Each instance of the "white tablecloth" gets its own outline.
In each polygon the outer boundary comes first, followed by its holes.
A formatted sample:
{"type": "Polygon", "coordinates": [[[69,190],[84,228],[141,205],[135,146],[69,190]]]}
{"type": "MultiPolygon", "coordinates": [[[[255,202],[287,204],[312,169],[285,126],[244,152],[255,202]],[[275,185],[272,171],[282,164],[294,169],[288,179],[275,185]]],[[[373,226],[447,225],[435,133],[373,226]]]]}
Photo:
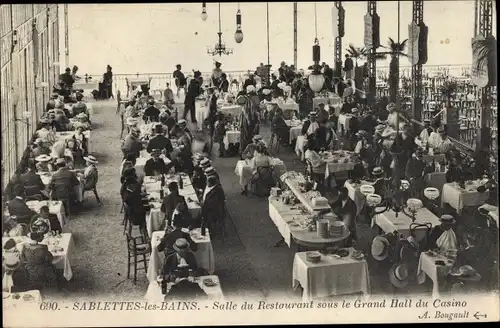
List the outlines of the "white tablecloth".
{"type": "Polygon", "coordinates": [[[487,204],[485,204],[480,207],[481,208],[483,208],[489,211],[489,215],[497,222],[497,227],[499,223],[499,208],[496,206],[491,205],[487,204]]]}
{"type": "Polygon", "coordinates": [[[451,271],[455,262],[441,255],[431,256],[424,252],[425,253],[421,253],[417,269],[417,280],[419,284],[424,283],[427,275],[433,282],[433,287],[432,296],[434,299],[439,298],[439,285],[443,280],[446,275],[451,271]],[[446,265],[436,265],[435,261],[442,260],[446,265]]]}
{"type": "Polygon", "coordinates": [[[460,188],[457,183],[447,183],[443,186],[441,199],[442,203],[441,205],[448,204],[453,208],[459,212],[466,206],[476,206],[483,205],[489,197],[489,191],[483,192],[485,193],[480,193],[476,190],[479,185],[479,181],[472,181],[469,186],[466,182],[465,189],[460,188]]]}
{"type": "Polygon", "coordinates": [[[301,160],[304,160],[304,151],[306,143],[306,139],[303,135],[299,135],[297,138],[295,148],[296,155],[301,157],[301,160]]]}
{"type": "Polygon", "coordinates": [[[225,146],[225,149],[228,149],[229,145],[232,144],[236,144],[240,142],[241,131],[229,130],[231,131],[226,131],[226,133],[224,137],[223,142],[225,146]]]}
{"type": "MultiPolygon", "coordinates": [[[[75,131],[64,131],[62,132],[55,132],[56,141],[62,138],[66,139],[67,140],[72,139],[75,133],[75,131]]],[[[87,131],[83,131],[83,135],[86,137],[87,141],[87,147],[88,153],[92,154],[92,149],[91,144],[92,146],[91,139],[91,135],[90,130],[85,130],[87,131]]]]}
{"type": "MultiPolygon", "coordinates": [[[[384,232],[389,233],[396,231],[406,237],[410,236],[410,225],[413,221],[404,213],[399,213],[397,219],[393,210],[387,210],[386,212],[373,216],[371,225],[372,227],[376,225],[381,228],[384,232]]],[[[421,208],[416,214],[416,218],[415,223],[418,224],[431,223],[432,227],[440,225],[439,218],[426,208],[421,208]]],[[[418,242],[425,236],[426,229],[422,227],[418,227],[415,231],[416,235],[415,237],[418,242]]]]}
{"type": "MultiPolygon", "coordinates": [[[[74,244],[73,245],[72,233],[62,233],[61,238],[53,237],[46,238],[40,243],[48,245],[48,250],[52,253],[53,257],[53,264],[55,265],[56,269],[63,270],[63,275],[67,281],[72,280],[73,274],[70,261],[74,244]],[[55,252],[53,247],[59,247],[63,248],[63,252],[55,252]]],[[[24,246],[28,244],[29,240],[29,237],[2,237],[2,247],[9,239],[13,239],[16,241],[18,250],[22,252],[24,246]]]]}
{"type": "Polygon", "coordinates": [[[28,307],[39,308],[42,301],[42,297],[39,290],[31,290],[25,292],[15,293],[9,293],[3,292],[3,305],[4,309],[15,309],[13,308],[21,309],[30,308],[28,307]],[[32,297],[30,300],[24,300],[22,296],[29,295],[32,297]],[[16,299],[14,298],[14,294],[16,294],[21,297],[16,299]]]}
{"type": "Polygon", "coordinates": [[[338,124],[338,135],[342,135],[342,126],[344,130],[344,133],[348,131],[349,131],[350,121],[350,120],[352,117],[352,115],[348,114],[341,114],[339,115],[338,124]]]}
{"type": "Polygon", "coordinates": [[[300,210],[296,209],[291,209],[291,205],[286,205],[272,197],[269,197],[269,215],[271,219],[276,226],[281,235],[286,243],[290,248],[291,244],[292,238],[291,230],[304,230],[297,226],[290,226],[289,222],[293,221],[293,222],[307,219],[308,215],[301,214],[300,210]]]}
{"type": "Polygon", "coordinates": [[[331,209],[332,208],[328,205],[322,206],[313,206],[311,200],[307,199],[303,192],[302,193],[298,184],[300,179],[302,183],[303,175],[292,178],[288,178],[284,181],[285,183],[290,189],[301,203],[301,204],[305,206],[307,210],[311,212],[323,210],[327,209],[331,209]]]}
{"type": "Polygon", "coordinates": [[[349,197],[355,202],[357,209],[357,214],[358,216],[360,212],[364,206],[366,201],[366,197],[361,193],[359,189],[361,185],[373,185],[373,183],[371,183],[364,181],[360,181],[360,183],[359,184],[355,184],[348,181],[347,180],[343,186],[347,188],[349,197]]]}
{"type": "MultiPolygon", "coordinates": [[[[161,211],[161,204],[163,200],[160,197],[161,182],[155,180],[155,177],[145,177],[144,181],[144,185],[150,197],[157,199],[159,201],[152,203],[155,207],[151,209],[149,213],[146,217],[146,226],[149,236],[151,236],[153,232],[159,230],[165,221],[164,215],[161,211]]],[[[185,197],[189,211],[194,218],[198,218],[201,214],[201,206],[198,200],[198,197],[191,183],[189,176],[183,176],[183,189],[179,189],[179,194],[185,197]]],[[[173,178],[165,180],[165,186],[168,186],[169,183],[173,181],[177,182],[177,178],[173,178]]],[[[168,195],[169,191],[167,187],[165,187],[165,195],[168,195]]]]}
{"type": "MultiPolygon", "coordinates": [[[[81,203],[84,199],[84,181],[83,176],[79,175],[77,175],[78,179],[81,183],[73,188],[74,192],[75,197],[76,195],[76,200],[81,203]]],[[[51,172],[37,172],[38,175],[40,175],[42,181],[46,187],[48,187],[51,181],[52,176],[51,172]]]]}
{"type": "MultiPolygon", "coordinates": [[[[205,101],[203,100],[196,100],[195,103],[195,108],[196,108],[195,112],[195,116],[197,121],[197,125],[198,129],[202,129],[204,120],[208,117],[209,113],[209,107],[205,106],[205,101]]],[[[190,115],[188,112],[188,117],[187,115],[186,119],[189,120],[190,115]]],[[[183,113],[181,113],[182,117],[183,113]]]]}
{"type": "Polygon", "coordinates": [[[302,127],[303,125],[301,121],[297,120],[294,121],[290,120],[285,120],[286,124],[290,127],[289,136],[289,140],[291,144],[293,140],[294,140],[301,136],[302,131],[302,127]]]}
{"type": "Polygon", "coordinates": [[[41,207],[47,205],[49,206],[49,212],[53,214],[57,215],[58,218],[60,222],[62,228],[64,227],[65,219],[66,219],[64,207],[62,201],[27,201],[26,203],[29,208],[34,211],[38,213],[39,213],[41,207]]]}
{"type": "Polygon", "coordinates": [[[326,162],[325,175],[325,180],[329,178],[331,174],[339,172],[345,172],[350,171],[354,169],[355,163],[352,158],[353,154],[352,152],[342,151],[337,151],[333,152],[327,152],[328,156],[323,158],[326,162]],[[334,163],[334,159],[338,161],[337,163],[334,163]],[[344,163],[345,160],[348,160],[348,162],[344,163]]]}
{"type": "MultiPolygon", "coordinates": [[[[141,151],[140,155],[141,156],[136,159],[135,169],[136,168],[137,175],[140,176],[144,177],[145,176],[144,167],[146,163],[151,157],[151,155],[144,150],[142,151],[141,151]]],[[[159,158],[163,158],[164,161],[167,165],[171,163],[171,160],[166,157],[163,155],[159,158]]]]}
{"type": "Polygon", "coordinates": [[[299,106],[298,104],[294,102],[295,103],[285,103],[281,102],[283,103],[278,103],[278,107],[282,109],[283,110],[299,110],[299,106]]]}
{"type": "MultiPolygon", "coordinates": [[[[239,178],[239,182],[242,187],[246,186],[249,182],[253,175],[250,165],[244,160],[239,160],[236,165],[235,169],[235,173],[239,178]]],[[[272,158],[272,165],[274,166],[274,170],[278,176],[282,176],[281,175],[286,172],[286,168],[284,162],[277,158],[272,158]]]]}
{"type": "MultiPolygon", "coordinates": [[[[321,261],[317,263],[311,263],[306,260],[306,252],[300,252],[295,254],[293,266],[293,276],[292,285],[294,289],[300,284],[303,289],[303,300],[309,300],[316,297],[326,297],[334,295],[344,295],[362,292],[366,297],[370,292],[370,286],[368,266],[366,260],[356,260],[350,257],[350,256],[338,259],[331,256],[322,255],[321,261]]],[[[349,252],[352,254],[353,248],[348,248],[349,252]]]]}
{"type": "Polygon", "coordinates": [[[236,105],[232,105],[230,106],[222,106],[218,108],[218,112],[219,111],[227,115],[228,114],[229,114],[233,117],[237,117],[240,115],[242,106],[236,105]]]}
{"type": "MultiPolygon", "coordinates": [[[[198,267],[207,270],[211,274],[213,274],[215,270],[215,264],[214,253],[208,229],[205,236],[200,239],[193,239],[198,247],[197,251],[194,254],[196,258],[198,267]]],[[[158,252],[157,248],[165,232],[163,231],[156,231],[152,233],[151,244],[152,249],[151,258],[149,263],[147,277],[150,282],[155,282],[159,271],[162,267],[165,260],[165,256],[164,252],[158,252]]],[[[201,233],[201,229],[195,229],[193,230],[201,233]]]]}
{"type": "MultiPolygon", "coordinates": [[[[210,300],[220,300],[224,298],[220,283],[218,276],[214,275],[210,275],[208,276],[204,276],[196,277],[195,280],[206,293],[210,300]],[[203,283],[203,280],[208,278],[212,280],[218,282],[218,284],[214,286],[208,287],[203,283]]],[[[155,281],[151,281],[148,288],[145,298],[147,301],[154,302],[163,302],[166,296],[161,293],[161,286],[155,281]]],[[[169,291],[172,285],[173,284],[167,284],[167,290],[169,291]]]]}

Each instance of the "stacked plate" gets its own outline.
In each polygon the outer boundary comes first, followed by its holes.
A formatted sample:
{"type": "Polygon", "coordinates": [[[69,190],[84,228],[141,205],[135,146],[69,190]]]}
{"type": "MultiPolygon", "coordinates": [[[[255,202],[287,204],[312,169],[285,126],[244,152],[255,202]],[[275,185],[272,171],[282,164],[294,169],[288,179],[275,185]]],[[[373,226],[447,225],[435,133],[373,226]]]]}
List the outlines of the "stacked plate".
{"type": "Polygon", "coordinates": [[[309,262],[314,263],[318,263],[321,259],[321,253],[320,253],[316,251],[310,251],[306,252],[306,260],[309,262]]]}
{"type": "Polygon", "coordinates": [[[317,231],[317,235],[322,238],[328,238],[329,236],[329,221],[327,220],[318,220],[316,223],[317,231]]]}
{"type": "Polygon", "coordinates": [[[335,237],[339,237],[343,235],[344,229],[344,223],[340,221],[332,221],[334,222],[330,222],[329,228],[329,232],[330,236],[335,237]]]}

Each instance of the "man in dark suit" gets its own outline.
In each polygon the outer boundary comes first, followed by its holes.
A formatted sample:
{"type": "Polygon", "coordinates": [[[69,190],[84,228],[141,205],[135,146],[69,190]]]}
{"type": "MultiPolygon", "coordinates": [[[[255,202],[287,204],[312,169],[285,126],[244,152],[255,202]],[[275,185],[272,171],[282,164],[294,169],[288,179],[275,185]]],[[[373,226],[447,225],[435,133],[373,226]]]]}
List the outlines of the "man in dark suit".
{"type": "Polygon", "coordinates": [[[187,205],[184,197],[180,195],[177,182],[172,182],[168,184],[169,193],[163,200],[161,207],[161,212],[165,214],[165,218],[167,221],[167,226],[170,226],[172,222],[174,212],[178,204],[183,203],[187,205]]]}
{"type": "Polygon", "coordinates": [[[46,188],[40,177],[36,172],[36,165],[34,161],[30,161],[28,165],[28,171],[20,176],[20,181],[22,185],[25,192],[26,196],[39,195],[43,195],[42,191],[46,188]]]}
{"type": "Polygon", "coordinates": [[[202,200],[202,208],[201,212],[202,218],[202,231],[207,227],[212,234],[216,223],[224,218],[225,214],[225,196],[222,187],[218,182],[217,176],[211,175],[207,177],[207,185],[204,192],[202,200]]]}
{"type": "Polygon", "coordinates": [[[166,174],[168,172],[168,168],[165,162],[161,157],[160,159],[160,150],[158,149],[153,149],[151,153],[152,158],[148,159],[145,164],[144,167],[145,176],[157,176],[162,174],[166,174]]]}
{"type": "Polygon", "coordinates": [[[339,187],[339,195],[337,200],[331,206],[333,211],[344,223],[349,229],[351,233],[350,240],[351,242],[356,240],[356,231],[355,220],[357,209],[355,202],[349,198],[348,191],[346,187],[339,187]]]}
{"type": "Polygon", "coordinates": [[[62,228],[59,220],[57,216],[57,215],[51,213],[50,214],[49,207],[45,205],[40,208],[40,215],[43,219],[48,220],[50,225],[51,231],[62,233],[62,228]]]}
{"type": "Polygon", "coordinates": [[[155,126],[155,133],[156,135],[151,139],[150,139],[147,147],[147,151],[148,153],[152,153],[153,149],[165,150],[165,155],[170,159],[170,155],[173,150],[172,144],[170,140],[163,134],[163,128],[161,124],[159,124],[155,126]]]}
{"type": "Polygon", "coordinates": [[[149,100],[148,98],[148,104],[149,106],[145,109],[143,117],[143,120],[147,122],[148,120],[151,122],[159,122],[160,109],[159,111],[159,109],[155,107],[155,100],[154,98],[150,98],[149,100]]]}
{"type": "Polygon", "coordinates": [[[71,214],[70,213],[70,207],[73,200],[73,188],[81,183],[80,182],[75,174],[67,168],[66,161],[62,158],[56,159],[56,166],[57,170],[52,176],[51,181],[49,185],[49,189],[51,192],[51,198],[55,200],[59,200],[63,201],[67,215],[71,214]]]}
{"type": "Polygon", "coordinates": [[[317,119],[318,123],[326,123],[329,117],[329,114],[327,110],[326,112],[325,105],[326,104],[320,103],[318,106],[319,109],[317,111],[317,119]]]}
{"type": "Polygon", "coordinates": [[[208,297],[207,293],[200,287],[199,283],[188,280],[189,274],[189,270],[182,269],[178,269],[176,273],[176,277],[180,279],[175,282],[170,289],[165,299],[180,300],[194,300],[207,299],[208,297]]]}
{"type": "Polygon", "coordinates": [[[33,216],[37,215],[37,213],[30,209],[26,204],[22,196],[18,195],[13,199],[9,201],[7,205],[10,216],[16,216],[18,223],[29,225],[30,221],[33,216]]]}
{"type": "Polygon", "coordinates": [[[197,250],[197,245],[191,238],[189,233],[182,231],[183,227],[183,221],[180,214],[176,214],[173,219],[173,228],[169,225],[165,228],[165,233],[158,246],[157,249],[160,252],[164,251],[167,257],[168,256],[175,253],[173,246],[177,240],[177,239],[181,238],[185,239],[188,243],[191,251],[196,252],[197,250]]]}
{"type": "Polygon", "coordinates": [[[189,242],[183,238],[177,238],[172,247],[175,252],[171,254],[166,257],[163,269],[164,271],[164,275],[171,276],[175,277],[178,270],[181,269],[181,270],[186,269],[194,271],[198,269],[198,265],[194,253],[191,251],[189,242]],[[181,263],[185,261],[185,264],[181,263]]]}
{"type": "Polygon", "coordinates": [[[184,107],[183,119],[186,119],[188,112],[190,112],[191,120],[192,123],[197,123],[195,112],[195,101],[197,97],[201,94],[201,86],[198,80],[201,76],[201,74],[198,70],[194,74],[194,78],[190,82],[187,92],[185,96],[184,107]]]}
{"type": "Polygon", "coordinates": [[[140,152],[143,148],[143,146],[139,139],[140,131],[140,130],[136,128],[132,128],[130,133],[126,137],[123,143],[122,147],[122,151],[124,155],[124,159],[129,155],[134,155],[135,158],[139,157],[140,153],[140,152]]]}

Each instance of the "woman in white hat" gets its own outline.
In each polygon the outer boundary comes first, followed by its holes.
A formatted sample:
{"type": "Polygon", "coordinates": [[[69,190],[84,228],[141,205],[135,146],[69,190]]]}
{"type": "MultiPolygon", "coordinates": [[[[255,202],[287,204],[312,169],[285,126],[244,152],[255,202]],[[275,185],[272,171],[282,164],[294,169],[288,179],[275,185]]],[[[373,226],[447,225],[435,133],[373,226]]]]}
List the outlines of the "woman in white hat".
{"type": "Polygon", "coordinates": [[[454,230],[455,224],[455,220],[453,216],[448,214],[443,214],[445,215],[441,215],[440,220],[441,224],[433,227],[426,245],[426,250],[438,250],[442,252],[445,252],[449,250],[458,250],[459,246],[458,238],[454,230]]]}
{"type": "Polygon", "coordinates": [[[84,188],[85,191],[93,191],[97,202],[100,206],[102,204],[100,199],[98,195],[96,187],[98,179],[98,171],[97,166],[98,162],[94,156],[90,155],[84,157],[86,164],[86,168],[83,170],[84,188]]]}
{"type": "Polygon", "coordinates": [[[37,172],[49,172],[53,171],[53,169],[51,164],[52,158],[49,156],[44,154],[39,156],[38,155],[35,159],[36,163],[36,168],[37,172]]]}
{"type": "Polygon", "coordinates": [[[51,125],[51,121],[50,120],[45,118],[40,120],[41,128],[35,132],[35,137],[38,138],[42,139],[44,143],[45,144],[50,147],[56,141],[56,137],[51,125]]]}

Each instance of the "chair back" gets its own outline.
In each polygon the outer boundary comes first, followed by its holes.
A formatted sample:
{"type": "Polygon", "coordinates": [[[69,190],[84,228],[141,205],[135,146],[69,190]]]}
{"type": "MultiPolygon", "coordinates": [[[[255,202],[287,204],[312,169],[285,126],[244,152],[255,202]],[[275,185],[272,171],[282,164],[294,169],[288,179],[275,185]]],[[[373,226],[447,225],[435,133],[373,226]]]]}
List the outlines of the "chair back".
{"type": "Polygon", "coordinates": [[[132,237],[129,232],[125,232],[127,243],[127,250],[129,255],[137,254],[138,252],[138,245],[143,245],[147,243],[149,241],[145,237],[141,235],[136,237],[132,237]]]}
{"type": "Polygon", "coordinates": [[[425,232],[424,237],[422,240],[418,241],[419,246],[419,250],[423,250],[426,246],[432,230],[432,224],[430,223],[423,223],[423,224],[412,222],[414,223],[411,223],[409,229],[410,231],[410,235],[416,239],[416,229],[425,229],[425,232]]]}

